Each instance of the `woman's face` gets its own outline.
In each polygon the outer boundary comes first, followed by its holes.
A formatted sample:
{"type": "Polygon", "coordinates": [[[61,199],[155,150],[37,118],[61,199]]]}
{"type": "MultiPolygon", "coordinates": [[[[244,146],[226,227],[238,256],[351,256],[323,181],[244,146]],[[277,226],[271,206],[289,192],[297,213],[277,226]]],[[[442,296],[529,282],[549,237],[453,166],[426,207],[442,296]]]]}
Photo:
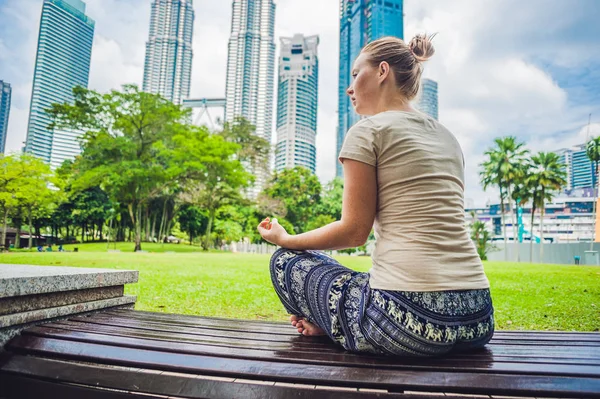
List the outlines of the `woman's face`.
{"type": "Polygon", "coordinates": [[[371,65],[368,61],[368,56],[362,52],[357,58],[354,63],[352,71],[352,82],[346,92],[350,97],[354,108],[357,114],[362,115],[375,115],[374,111],[378,100],[381,86],[379,76],[379,70],[371,65]]]}

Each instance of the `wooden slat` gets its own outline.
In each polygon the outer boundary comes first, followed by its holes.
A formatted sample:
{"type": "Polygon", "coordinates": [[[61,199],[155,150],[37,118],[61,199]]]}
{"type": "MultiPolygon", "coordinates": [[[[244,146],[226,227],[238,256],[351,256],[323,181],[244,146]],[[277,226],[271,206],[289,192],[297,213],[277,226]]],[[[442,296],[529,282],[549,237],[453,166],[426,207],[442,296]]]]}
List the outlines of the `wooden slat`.
{"type": "Polygon", "coordinates": [[[338,366],[329,366],[309,364],[300,365],[296,363],[241,359],[137,349],[84,342],[71,342],[57,339],[28,336],[22,336],[14,338],[9,345],[10,350],[44,356],[121,365],[190,373],[266,380],[320,385],[325,380],[329,385],[374,388],[398,390],[404,389],[440,392],[446,391],[464,393],[484,394],[561,397],[583,397],[596,398],[600,397],[600,379],[588,377],[575,377],[487,373],[469,373],[457,368],[452,372],[437,372],[433,370],[408,370],[380,368],[375,372],[368,372],[360,367],[338,366]]]}
{"type": "MultiPolygon", "coordinates": [[[[254,331],[252,327],[256,326],[261,327],[258,332],[294,334],[289,323],[279,322],[267,322],[237,319],[227,319],[211,317],[201,317],[189,315],[180,315],[130,310],[121,310],[117,309],[99,314],[102,317],[112,316],[114,318],[124,320],[137,320],[146,321],[165,322],[171,325],[185,325],[196,326],[204,328],[213,327],[225,328],[242,331],[254,331]]],[[[513,340],[518,342],[531,341],[560,341],[558,342],[570,341],[579,343],[586,342],[600,344],[600,334],[589,332],[569,332],[547,331],[501,331],[495,331],[494,338],[506,340],[513,340]]]]}
{"type": "MultiPolygon", "coordinates": [[[[43,386],[47,391],[35,390],[36,396],[13,396],[18,398],[29,397],[41,398],[49,392],[53,395],[57,392],[53,387],[58,386],[65,392],[69,386],[64,383],[75,383],[92,387],[97,386],[131,392],[150,393],[160,395],[195,398],[272,398],[276,399],[299,398],[316,398],[332,399],[340,397],[340,392],[326,389],[312,389],[282,386],[269,386],[258,384],[220,381],[198,378],[192,374],[165,375],[136,372],[129,370],[120,370],[97,366],[93,366],[33,357],[12,356],[3,367],[3,382],[8,384],[11,392],[24,392],[21,388],[31,383],[43,386]]],[[[394,393],[377,393],[354,391],[343,391],[343,397],[351,399],[358,398],[400,398],[407,399],[440,398],[444,395],[405,395],[394,393]]],[[[67,394],[52,396],[54,398],[93,398],[104,399],[140,397],[131,395],[123,396],[122,392],[115,396],[111,396],[112,391],[100,391],[87,388],[84,393],[95,392],[96,396],[67,396],[67,394]]]]}
{"type": "MultiPolygon", "coordinates": [[[[325,354],[337,353],[342,354],[346,357],[357,357],[362,358],[363,356],[346,352],[340,347],[318,343],[311,346],[310,342],[302,342],[302,344],[291,342],[285,342],[277,343],[261,341],[253,341],[251,336],[244,340],[235,338],[212,336],[208,337],[160,331],[145,333],[145,330],[128,327],[105,326],[88,323],[79,323],[60,322],[45,324],[44,328],[64,330],[66,335],[70,331],[97,333],[106,335],[148,339],[206,345],[223,346],[231,348],[240,348],[262,350],[292,351],[295,358],[298,353],[312,353],[311,358],[320,359],[325,354]]],[[[571,351],[566,348],[559,348],[561,353],[543,348],[502,348],[497,347],[477,353],[448,355],[444,357],[444,362],[449,362],[465,364],[469,361],[481,361],[535,363],[545,363],[593,365],[600,366],[600,358],[584,351],[571,351]]],[[[377,358],[376,364],[384,366],[389,363],[396,364],[427,364],[433,362],[428,359],[401,359],[387,358],[381,359],[377,358]]],[[[27,333],[45,335],[44,330],[30,329],[27,333]]],[[[55,336],[62,336],[58,332],[55,336]]]]}
{"type": "MultiPolygon", "coordinates": [[[[232,358],[253,359],[279,361],[292,361],[301,364],[325,364],[334,365],[341,364],[365,367],[375,367],[428,369],[442,371],[452,371],[459,367],[464,371],[522,373],[556,375],[585,376],[591,376],[598,375],[599,365],[587,365],[577,364],[573,365],[541,363],[531,365],[524,362],[495,362],[491,359],[474,358],[461,362],[451,358],[427,359],[413,359],[401,362],[397,359],[370,357],[364,357],[342,353],[331,353],[318,355],[308,352],[297,352],[292,349],[284,350],[274,350],[220,347],[209,345],[126,337],[122,336],[117,340],[111,335],[54,329],[46,326],[41,326],[28,329],[21,338],[44,339],[65,339],[71,341],[86,342],[119,347],[202,355],[217,356],[232,358]]],[[[17,349],[18,345],[11,342],[8,347],[17,349]]]]}
{"type": "MultiPolygon", "coordinates": [[[[541,345],[536,341],[527,344],[523,342],[516,344],[505,344],[501,345],[497,344],[492,340],[488,347],[491,356],[506,356],[510,355],[517,356],[538,355],[542,357],[558,357],[562,356],[572,359],[596,359],[600,360],[600,346],[588,345],[581,343],[575,347],[564,345],[566,343],[554,342],[554,346],[547,342],[541,345]]],[[[270,341],[288,342],[303,347],[306,343],[310,342],[319,347],[332,347],[331,342],[326,338],[317,341],[313,337],[309,338],[297,335],[281,337],[275,333],[270,334],[267,332],[254,334],[250,332],[235,331],[218,332],[208,329],[181,327],[161,323],[155,324],[149,322],[118,320],[111,319],[106,321],[105,325],[111,325],[115,327],[121,327],[125,326],[134,328],[145,329],[153,329],[159,331],[171,331],[186,332],[192,334],[202,334],[202,332],[210,331],[208,334],[212,336],[218,335],[220,336],[242,338],[249,341],[256,340],[263,340],[263,337],[270,337],[270,341]]],[[[106,320],[102,317],[89,319],[91,323],[98,323],[98,320],[106,320]]],[[[76,320],[83,321],[81,318],[76,320]]]]}

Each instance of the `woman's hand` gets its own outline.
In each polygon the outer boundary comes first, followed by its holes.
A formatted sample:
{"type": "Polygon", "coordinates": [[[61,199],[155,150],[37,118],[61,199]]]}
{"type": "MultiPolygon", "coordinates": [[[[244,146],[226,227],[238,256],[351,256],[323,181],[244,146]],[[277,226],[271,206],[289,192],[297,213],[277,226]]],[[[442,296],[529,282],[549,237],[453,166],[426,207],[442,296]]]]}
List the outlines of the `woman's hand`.
{"type": "Polygon", "coordinates": [[[258,226],[258,230],[263,239],[275,245],[281,246],[283,247],[285,243],[289,236],[285,229],[279,224],[276,218],[270,220],[267,216],[258,226]]]}

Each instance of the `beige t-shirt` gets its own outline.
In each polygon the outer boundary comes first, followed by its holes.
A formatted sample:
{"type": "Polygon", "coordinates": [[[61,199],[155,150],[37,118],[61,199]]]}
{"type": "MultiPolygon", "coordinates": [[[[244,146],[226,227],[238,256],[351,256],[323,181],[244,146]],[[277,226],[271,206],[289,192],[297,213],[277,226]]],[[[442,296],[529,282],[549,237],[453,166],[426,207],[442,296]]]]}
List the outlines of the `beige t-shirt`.
{"type": "Polygon", "coordinates": [[[376,289],[407,291],[431,291],[480,289],[490,287],[482,263],[470,238],[464,219],[464,161],[462,151],[456,139],[445,127],[426,115],[400,111],[387,111],[359,121],[348,132],[339,156],[341,162],[345,159],[357,160],[376,167],[378,192],[376,216],[374,226],[376,242],[372,258],[370,286],[376,289]]]}

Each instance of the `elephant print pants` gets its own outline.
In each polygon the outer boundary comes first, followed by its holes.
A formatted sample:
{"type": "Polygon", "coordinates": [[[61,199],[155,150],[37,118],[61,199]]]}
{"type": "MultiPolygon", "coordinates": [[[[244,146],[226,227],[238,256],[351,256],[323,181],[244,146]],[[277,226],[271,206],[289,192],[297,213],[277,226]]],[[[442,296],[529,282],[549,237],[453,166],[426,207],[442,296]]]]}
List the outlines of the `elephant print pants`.
{"type": "Polygon", "coordinates": [[[422,292],[378,290],[369,287],[369,274],[354,271],[343,266],[326,254],[316,251],[294,251],[281,248],[276,251],[270,261],[271,278],[276,291],[287,312],[304,318],[322,328],[332,340],[352,352],[388,355],[426,357],[442,355],[451,352],[470,350],[483,347],[490,341],[494,332],[493,308],[489,289],[454,291],[440,291],[422,292]]]}

